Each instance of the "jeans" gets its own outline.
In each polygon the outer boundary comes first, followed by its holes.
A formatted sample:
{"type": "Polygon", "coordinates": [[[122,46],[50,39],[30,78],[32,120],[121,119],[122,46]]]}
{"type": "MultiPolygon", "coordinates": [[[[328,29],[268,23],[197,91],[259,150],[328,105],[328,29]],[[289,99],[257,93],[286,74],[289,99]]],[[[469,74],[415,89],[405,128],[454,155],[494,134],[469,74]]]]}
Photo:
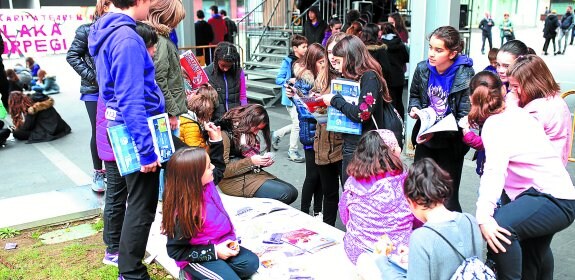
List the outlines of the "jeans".
{"type": "Polygon", "coordinates": [[[318,213],[322,211],[322,207],[323,199],[322,189],[318,167],[315,163],[315,153],[313,149],[304,150],[305,155],[306,173],[304,181],[302,188],[301,205],[300,210],[308,215],[311,204],[312,198],[314,203],[313,210],[314,214],[318,213]]]}
{"type": "Polygon", "coordinates": [[[299,121],[297,111],[294,105],[290,107],[285,107],[290,115],[291,121],[292,123],[281,128],[275,131],[276,136],[282,137],[289,133],[290,133],[290,137],[289,150],[290,152],[294,152],[298,151],[299,133],[300,130],[299,125],[299,121]]]}
{"type": "Polygon", "coordinates": [[[556,199],[550,195],[541,193],[531,188],[520,195],[513,201],[496,210],[494,218],[501,227],[505,228],[511,232],[511,244],[502,243],[506,249],[505,253],[494,253],[488,245],[488,258],[496,262],[497,279],[503,280],[512,279],[553,279],[554,261],[550,245],[554,234],[566,228],[573,222],[575,215],[575,200],[556,199]]]}
{"type": "Polygon", "coordinates": [[[482,34],[482,45],[481,49],[482,53],[484,52],[485,48],[485,42],[487,38],[489,45],[489,50],[491,50],[492,46],[492,34],[490,33],[488,34],[482,34]]]}
{"type": "Polygon", "coordinates": [[[238,255],[231,257],[226,260],[219,259],[214,261],[191,263],[189,264],[183,269],[186,274],[186,279],[190,278],[196,280],[208,279],[210,280],[215,279],[236,280],[248,278],[258,270],[259,266],[259,257],[249,250],[241,246],[238,255]]]}
{"type": "Polygon", "coordinates": [[[260,198],[269,198],[277,200],[289,205],[297,199],[298,195],[298,190],[290,184],[281,180],[276,178],[267,180],[260,186],[253,196],[260,198]]]}
{"type": "Polygon", "coordinates": [[[323,196],[323,221],[331,226],[335,226],[335,224],[337,217],[339,198],[339,188],[340,182],[337,170],[341,170],[341,161],[336,162],[325,165],[318,165],[319,174],[322,188],[323,196]]]}
{"type": "Polygon", "coordinates": [[[563,46],[563,51],[565,51],[567,46],[567,42],[569,35],[570,32],[571,34],[571,29],[560,29],[559,38],[557,42],[558,42],[558,51],[561,52],[561,47],[563,39],[565,39],[563,46]]]}
{"type": "Polygon", "coordinates": [[[107,247],[106,251],[109,253],[114,254],[118,253],[119,249],[120,238],[124,221],[125,212],[126,208],[127,190],[126,182],[125,178],[120,175],[116,162],[110,161],[106,161],[104,164],[106,170],[107,186],[105,193],[105,203],[103,215],[104,226],[103,233],[103,240],[107,247]]]}
{"type": "Polygon", "coordinates": [[[141,261],[144,256],[151,225],[155,218],[157,204],[158,200],[159,180],[159,170],[147,173],[137,172],[124,176],[127,188],[127,205],[120,240],[118,263],[119,273],[126,279],[150,279],[146,268],[141,261]]]}

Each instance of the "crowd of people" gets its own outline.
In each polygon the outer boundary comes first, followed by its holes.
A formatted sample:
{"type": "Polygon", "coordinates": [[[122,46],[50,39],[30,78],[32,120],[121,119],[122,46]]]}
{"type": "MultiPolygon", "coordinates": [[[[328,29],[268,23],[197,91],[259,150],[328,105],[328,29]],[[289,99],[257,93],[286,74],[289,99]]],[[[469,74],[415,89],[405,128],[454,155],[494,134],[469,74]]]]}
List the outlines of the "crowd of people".
{"type": "MultiPolygon", "coordinates": [[[[491,28],[496,24],[487,12],[480,24],[484,40],[488,40],[490,67],[476,74],[471,59],[463,53],[463,40],[458,30],[450,26],[437,27],[429,36],[428,58],[415,65],[407,106],[401,103],[408,60],[408,32],[399,13],[391,13],[386,23],[374,24],[353,9],[346,16],[345,26],[339,18],[324,22],[317,8],[309,7],[302,35],[291,35],[291,53],[284,58],[275,83],[282,86],[282,103],[287,109],[292,124],[272,132],[269,115],[265,107],[247,102],[246,79],[225,13],[214,6],[207,24],[202,10],[197,11],[196,34],[215,49],[206,55],[208,83],[188,95],[185,90],[177,46],[169,35],[186,16],[182,0],[98,0],[94,22],[79,27],[66,59],[81,77],[80,100],[84,101],[92,128],[90,145],[94,172],[93,191],[105,192],[103,240],[106,246],[102,262],[119,267],[119,279],[150,279],[142,262],[151,225],[155,218],[158,196],[162,202],[162,231],[167,237],[167,253],[179,266],[181,279],[241,279],[251,277],[259,267],[258,256],[241,246],[217,189],[230,196],[270,198],[290,205],[300,196],[296,187],[270,173],[281,137],[290,133],[288,160],[305,163],[305,176],[301,193],[301,211],[335,227],[338,214],[346,229],[342,244],[351,263],[373,265],[381,279],[450,279],[464,258],[483,258],[483,239],[487,244],[487,261],[499,279],[552,279],[554,263],[550,245],[554,234],[569,226],[575,218],[575,191],[566,167],[572,133],[571,115],[565,101],[559,97],[560,88],[544,61],[515,36],[508,13],[500,24],[502,48],[492,48],[491,28]],[[124,123],[138,148],[141,170],[121,177],[106,128],[124,123]],[[464,156],[472,147],[477,151],[477,174],[481,176],[475,215],[463,213],[459,196],[464,156]],[[167,112],[176,151],[167,163],[161,163],[155,152],[146,118],[167,112]],[[457,131],[439,131],[418,140],[421,110],[433,111],[441,120],[452,115],[459,127],[457,131]],[[326,125],[326,108],[336,110],[361,127],[360,135],[330,131],[326,125]],[[415,146],[415,161],[409,168],[400,157],[405,140],[404,123],[407,116],[416,120],[411,141],[415,146]],[[341,94],[332,92],[330,84],[341,78],[360,84],[359,100],[349,104],[341,94]],[[388,254],[374,255],[375,246],[384,235],[391,243],[388,254]],[[404,269],[393,256],[398,256],[413,269],[404,269]]],[[[60,138],[71,130],[54,108],[54,99],[47,95],[54,80],[31,59],[27,60],[28,72],[37,78],[31,96],[23,93],[22,79],[15,68],[6,70],[11,91],[4,105],[12,117],[14,137],[32,143],[60,138]]]]}

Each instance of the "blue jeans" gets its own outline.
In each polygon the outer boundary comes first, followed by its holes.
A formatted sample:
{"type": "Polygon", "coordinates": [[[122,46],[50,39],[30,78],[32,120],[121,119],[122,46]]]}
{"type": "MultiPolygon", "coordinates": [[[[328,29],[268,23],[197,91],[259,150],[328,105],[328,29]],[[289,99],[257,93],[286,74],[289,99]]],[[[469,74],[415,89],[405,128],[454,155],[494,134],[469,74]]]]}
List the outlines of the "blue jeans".
{"type": "Polygon", "coordinates": [[[186,279],[190,279],[191,274],[191,279],[198,280],[207,279],[211,280],[214,279],[237,280],[247,278],[254,274],[259,269],[259,258],[252,252],[244,247],[240,247],[239,255],[223,260],[219,259],[214,261],[195,263],[190,263],[183,269],[186,274],[186,279]]]}
{"type": "Polygon", "coordinates": [[[554,234],[566,228],[573,222],[575,215],[575,200],[556,199],[550,195],[541,193],[532,188],[524,192],[513,201],[496,210],[494,217],[498,224],[511,232],[511,245],[502,242],[506,249],[505,253],[494,253],[488,245],[488,258],[495,262],[496,267],[497,279],[503,280],[512,279],[553,279],[554,261],[550,245],[554,234]]]}

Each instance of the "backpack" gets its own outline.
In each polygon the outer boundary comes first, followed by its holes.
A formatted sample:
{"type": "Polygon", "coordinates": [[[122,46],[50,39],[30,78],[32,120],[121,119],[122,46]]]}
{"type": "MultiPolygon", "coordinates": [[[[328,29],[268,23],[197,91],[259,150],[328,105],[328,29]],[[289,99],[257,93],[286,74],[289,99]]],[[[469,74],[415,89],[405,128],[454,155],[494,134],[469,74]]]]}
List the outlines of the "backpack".
{"type": "MultiPolygon", "coordinates": [[[[467,258],[456,249],[444,236],[434,229],[425,225],[424,227],[430,229],[442,238],[461,258],[463,260],[453,275],[449,280],[495,280],[496,278],[494,272],[486,265],[476,256],[469,257],[467,258]]],[[[473,222],[466,216],[465,216],[470,223],[472,236],[471,240],[474,240],[473,226],[473,222]]],[[[476,245],[473,242],[474,250],[476,245]]]]}

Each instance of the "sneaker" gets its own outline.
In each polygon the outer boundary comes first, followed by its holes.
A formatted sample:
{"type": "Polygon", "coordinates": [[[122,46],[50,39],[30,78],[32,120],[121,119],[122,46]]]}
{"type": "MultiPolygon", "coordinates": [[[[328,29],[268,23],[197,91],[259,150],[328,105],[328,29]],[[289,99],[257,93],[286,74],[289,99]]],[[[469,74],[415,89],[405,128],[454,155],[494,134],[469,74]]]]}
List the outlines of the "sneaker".
{"type": "Polygon", "coordinates": [[[279,144],[281,140],[281,137],[277,136],[275,131],[273,132],[272,133],[272,140],[271,145],[272,143],[272,147],[276,152],[279,148],[279,144]]]}
{"type": "Polygon", "coordinates": [[[300,163],[305,162],[305,158],[300,155],[298,151],[289,151],[288,154],[288,160],[298,163],[300,163]]]}
{"type": "Polygon", "coordinates": [[[102,262],[107,265],[118,266],[118,253],[114,254],[109,253],[106,251],[103,259],[102,262]]]}
{"type": "Polygon", "coordinates": [[[323,223],[323,216],[322,212],[318,212],[320,213],[314,214],[314,217],[313,217],[315,220],[323,223]]]}
{"type": "Polygon", "coordinates": [[[94,192],[96,192],[100,193],[105,191],[105,184],[104,180],[105,174],[102,170],[96,170],[94,171],[93,180],[91,184],[91,187],[94,192]]]}

